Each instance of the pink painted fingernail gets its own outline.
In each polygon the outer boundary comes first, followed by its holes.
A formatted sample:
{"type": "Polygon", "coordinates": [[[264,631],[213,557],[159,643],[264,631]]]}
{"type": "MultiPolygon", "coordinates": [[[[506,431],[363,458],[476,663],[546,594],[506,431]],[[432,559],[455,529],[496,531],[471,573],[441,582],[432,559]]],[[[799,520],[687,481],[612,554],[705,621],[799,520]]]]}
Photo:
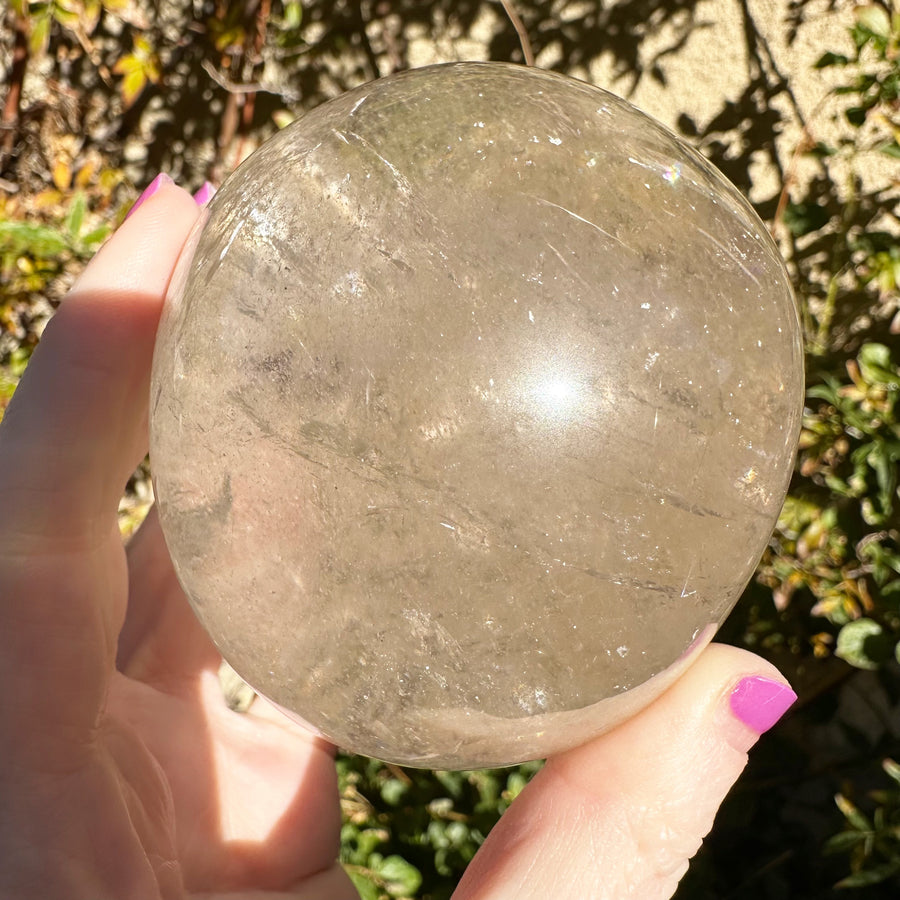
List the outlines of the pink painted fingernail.
{"type": "Polygon", "coordinates": [[[202,207],[206,205],[216,192],[215,187],[208,181],[206,181],[197,192],[193,194],[193,198],[198,206],[202,207]]]}
{"type": "Polygon", "coordinates": [[[775,725],[788,709],[798,699],[796,694],[788,685],[760,676],[750,676],[741,680],[733,690],[730,699],[731,708],[736,717],[760,735],[775,725]]]}
{"type": "Polygon", "coordinates": [[[135,213],[138,208],[150,197],[166,185],[174,184],[173,178],[164,173],[159,173],[142,193],[131,208],[126,216],[126,219],[135,213]]]}

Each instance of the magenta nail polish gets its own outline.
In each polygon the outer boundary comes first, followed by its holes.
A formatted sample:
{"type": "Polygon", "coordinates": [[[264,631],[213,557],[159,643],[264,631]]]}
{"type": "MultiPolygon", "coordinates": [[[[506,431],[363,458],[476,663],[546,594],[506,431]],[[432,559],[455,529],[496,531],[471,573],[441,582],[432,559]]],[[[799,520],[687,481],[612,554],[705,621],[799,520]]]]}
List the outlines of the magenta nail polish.
{"type": "Polygon", "coordinates": [[[753,730],[761,734],[770,729],[797,699],[796,693],[789,687],[779,682],[760,676],[750,676],[741,680],[733,690],[730,699],[731,709],[735,716],[753,730]]]}
{"type": "Polygon", "coordinates": [[[193,194],[193,198],[198,206],[202,207],[206,205],[215,193],[215,187],[208,181],[206,181],[197,192],[193,194]]]}
{"type": "Polygon", "coordinates": [[[164,186],[174,183],[172,178],[164,173],[159,173],[142,193],[131,208],[126,216],[126,219],[135,213],[136,210],[150,197],[164,186]]]}

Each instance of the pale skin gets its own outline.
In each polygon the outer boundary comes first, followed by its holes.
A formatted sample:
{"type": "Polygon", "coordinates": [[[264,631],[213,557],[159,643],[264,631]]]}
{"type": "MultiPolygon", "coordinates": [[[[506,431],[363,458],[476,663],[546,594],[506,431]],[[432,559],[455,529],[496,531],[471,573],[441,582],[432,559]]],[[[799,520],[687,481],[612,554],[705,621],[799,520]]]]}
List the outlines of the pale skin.
{"type": "MultiPolygon", "coordinates": [[[[258,699],[246,715],[226,708],[216,678],[220,656],[197,623],[176,580],[153,513],[126,549],[118,533],[116,511],[123,485],[146,452],[149,375],[156,326],[170,274],[199,209],[188,193],[166,184],[126,221],[86,270],[49,326],[0,427],[0,811],[0,897],[4,900],[186,900],[190,898],[349,900],[358,897],[337,861],[340,819],[332,748],[258,699]]],[[[739,649],[712,645],[674,686],[638,716],[588,744],[551,759],[496,827],[454,894],[454,900],[545,900],[549,897],[660,900],[671,896],[759,734],[732,715],[728,699],[737,682],[750,675],[783,680],[769,664],[739,649]]]]}

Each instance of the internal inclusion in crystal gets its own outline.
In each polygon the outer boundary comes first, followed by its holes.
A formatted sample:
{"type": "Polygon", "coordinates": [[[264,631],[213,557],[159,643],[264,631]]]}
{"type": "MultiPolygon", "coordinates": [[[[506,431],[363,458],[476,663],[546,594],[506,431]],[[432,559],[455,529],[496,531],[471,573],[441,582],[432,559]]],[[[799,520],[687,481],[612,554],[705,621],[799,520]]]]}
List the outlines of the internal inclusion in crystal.
{"type": "Polygon", "coordinates": [[[403,763],[446,768],[506,764],[559,751],[612,726],[654,698],[708,641],[752,574],[779,512],[790,476],[802,405],[802,356],[794,302],[779,251],[748,204],[714,168],[658,124],[613,95],[557,74],[500,64],[463,63],[418,70],[366,85],[320,107],[273,137],[221,187],[191,239],[161,320],[152,384],[152,462],[161,519],[180,580],[203,624],[239,674],[282,707],[347,749],[403,763]]]}

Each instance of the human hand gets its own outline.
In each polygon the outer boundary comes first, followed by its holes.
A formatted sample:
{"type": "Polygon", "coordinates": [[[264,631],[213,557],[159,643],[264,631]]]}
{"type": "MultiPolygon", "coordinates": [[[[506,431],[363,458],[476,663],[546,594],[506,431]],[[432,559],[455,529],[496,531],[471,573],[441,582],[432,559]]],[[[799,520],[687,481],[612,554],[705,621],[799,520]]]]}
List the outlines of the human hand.
{"type": "Polygon", "coordinates": [[[155,515],[151,515],[125,551],[115,516],[123,485],[146,452],[150,365],[158,316],[174,263],[199,210],[189,194],[165,182],[124,224],[90,264],[49,325],[0,427],[0,678],[5,687],[0,705],[0,898],[155,900],[189,896],[276,897],[342,898],[356,896],[336,861],[340,822],[332,749],[260,701],[244,716],[225,707],[217,677],[219,655],[194,618],[177,583],[155,515]]]}
{"type": "MultiPolygon", "coordinates": [[[[349,900],[357,895],[336,861],[340,821],[332,748],[259,700],[242,716],[225,707],[217,677],[219,655],[194,618],[177,582],[153,512],[125,550],[115,520],[122,487],[146,451],[149,372],[156,327],[168,280],[198,210],[188,193],[163,182],[93,260],[51,321],[0,427],[0,679],[0,898],[55,900],[153,900],[193,898],[349,900]]],[[[774,669],[749,653],[712,645],[674,686],[642,713],[601,738],[551,759],[498,824],[465,875],[453,900],[523,900],[552,897],[658,900],[670,897],[759,733],[775,722],[795,697],[774,669]]]]}

